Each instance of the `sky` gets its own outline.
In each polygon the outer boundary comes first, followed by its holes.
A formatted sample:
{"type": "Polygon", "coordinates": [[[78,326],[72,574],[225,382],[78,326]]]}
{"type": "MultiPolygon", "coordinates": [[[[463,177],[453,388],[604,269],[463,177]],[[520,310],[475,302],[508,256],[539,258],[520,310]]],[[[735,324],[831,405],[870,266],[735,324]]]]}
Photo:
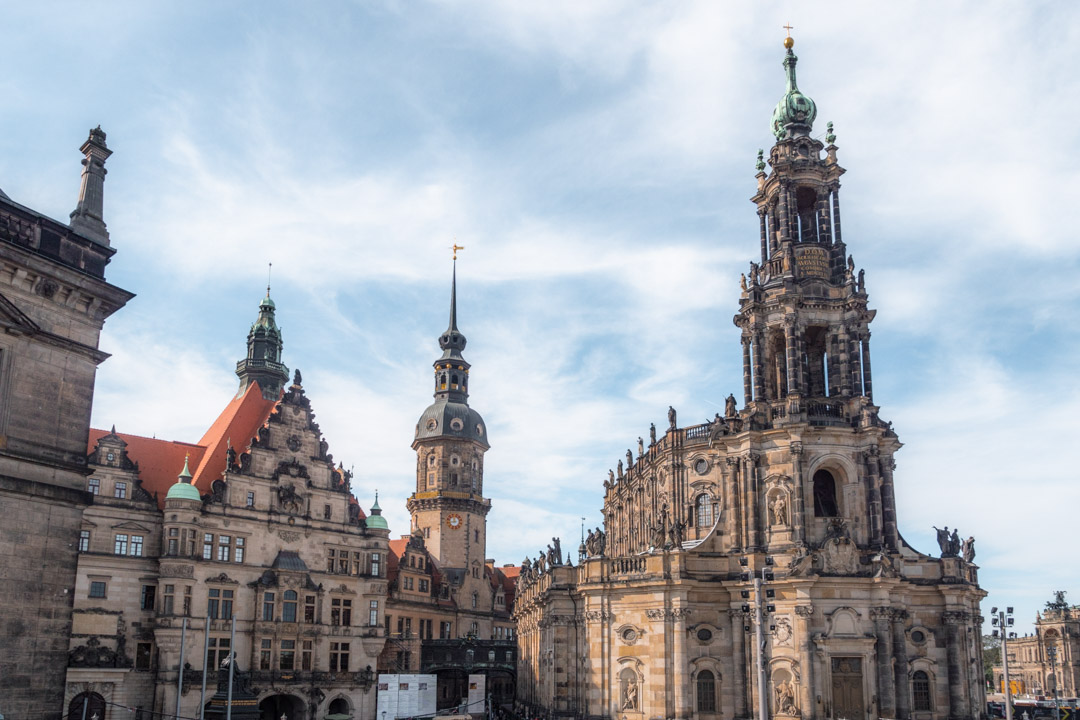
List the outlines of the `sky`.
{"type": "Polygon", "coordinates": [[[458,261],[459,326],[468,339],[472,404],[489,426],[484,493],[492,499],[487,552],[500,563],[518,563],[557,535],[574,548],[582,525],[599,526],[606,471],[674,405],[684,426],[712,417],[730,391],[742,398],[737,279],[758,251],[754,164],[758,148],[770,148],[769,116],[784,90],[782,25],[793,25],[800,88],[818,103],[817,138],[834,121],[841,166],[844,240],[865,275],[872,308],[875,399],[905,445],[897,455],[896,488],[901,533],[917,550],[937,553],[933,524],[974,536],[987,607],[1014,605],[1021,633],[1056,589],[1080,603],[1080,565],[1075,560],[1080,490],[1076,452],[1080,391],[1077,378],[1080,248],[1070,214],[1080,194],[1079,5],[1053,2],[578,2],[376,1],[348,3],[82,2],[12,3],[0,7],[0,24],[13,29],[0,46],[0,188],[16,201],[64,221],[76,203],[83,140],[98,123],[109,135],[105,216],[116,253],[106,277],[138,295],[104,325],[93,426],[182,441],[196,441],[237,390],[234,369],[267,283],[268,263],[289,368],[298,368],[334,457],[355,468],[354,491],[366,508],[377,491],[394,536],[409,531],[405,500],[415,485],[414,427],[430,400],[438,334],[447,326],[452,242],[464,246],[458,261]]]}

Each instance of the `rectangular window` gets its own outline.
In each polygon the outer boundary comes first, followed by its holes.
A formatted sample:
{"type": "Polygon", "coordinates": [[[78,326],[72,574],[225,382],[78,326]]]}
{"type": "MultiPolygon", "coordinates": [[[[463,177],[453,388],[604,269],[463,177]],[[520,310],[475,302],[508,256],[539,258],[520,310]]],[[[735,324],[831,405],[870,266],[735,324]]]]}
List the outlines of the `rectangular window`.
{"type": "Polygon", "coordinates": [[[265,592],[263,600],[262,619],[264,621],[273,621],[274,617],[274,604],[275,594],[272,592],[265,592]]]}
{"type": "Polygon", "coordinates": [[[212,560],[213,556],[213,534],[205,533],[203,539],[203,545],[202,558],[205,560],[212,560]]]}
{"type": "Polygon", "coordinates": [[[423,593],[429,593],[429,581],[423,578],[419,580],[419,591],[423,593]]]}
{"type": "Polygon", "coordinates": [[[210,637],[209,642],[209,648],[207,664],[207,670],[213,670],[219,668],[222,662],[228,657],[230,644],[230,637],[210,637]]]}
{"type": "Polygon", "coordinates": [[[130,556],[140,557],[143,556],[143,536],[132,535],[130,539],[130,545],[129,552],[130,556]]]}
{"type": "Polygon", "coordinates": [[[262,639],[260,643],[260,670],[270,670],[271,666],[271,657],[272,641],[269,639],[262,639]]]}
{"type": "Polygon", "coordinates": [[[140,599],[140,609],[152,611],[155,607],[156,593],[156,585],[142,585],[140,599]]]}
{"type": "Polygon", "coordinates": [[[137,643],[135,657],[135,670],[140,671],[148,671],[152,669],[152,643],[137,643]]]}
{"type": "Polygon", "coordinates": [[[301,664],[301,670],[306,671],[312,670],[312,659],[313,641],[307,640],[302,641],[301,664]]]}
{"type": "Polygon", "coordinates": [[[369,604],[369,621],[368,625],[371,627],[377,627],[379,624],[378,620],[379,604],[379,600],[371,600],[369,604]]]}
{"type": "Polygon", "coordinates": [[[192,589],[189,585],[184,588],[183,607],[183,615],[187,616],[191,616],[192,589]]]}
{"type": "Polygon", "coordinates": [[[212,588],[208,592],[208,616],[212,619],[218,619],[219,615],[220,595],[221,593],[220,589],[212,588]]]}
{"type": "Polygon", "coordinates": [[[233,614],[233,605],[234,591],[230,589],[223,589],[221,597],[221,618],[227,620],[232,618],[233,614]]]}
{"type": "Polygon", "coordinates": [[[381,577],[381,554],[376,552],[371,554],[371,575],[375,577],[381,577]]]}
{"type": "Polygon", "coordinates": [[[291,623],[295,623],[297,618],[297,592],[290,590],[286,590],[283,595],[282,622],[291,623]]]}
{"type": "Polygon", "coordinates": [[[348,574],[349,570],[349,553],[345,550],[341,550],[339,553],[337,572],[340,574],[348,574]]]}
{"type": "Polygon", "coordinates": [[[304,622],[310,624],[315,623],[316,611],[316,600],[314,595],[305,596],[304,609],[304,622]]]}
{"type": "Polygon", "coordinates": [[[452,623],[449,621],[440,622],[440,639],[452,639],[452,623]]]}
{"type": "Polygon", "coordinates": [[[78,548],[79,552],[86,552],[89,550],[90,536],[90,530],[80,530],[79,544],[78,548]]]}
{"type": "Polygon", "coordinates": [[[353,552],[352,557],[353,557],[352,564],[352,575],[362,575],[362,556],[360,552],[353,552]]]}
{"type": "Polygon", "coordinates": [[[235,539],[234,554],[234,563],[243,563],[245,554],[245,538],[238,537],[235,539]]]}
{"type": "Polygon", "coordinates": [[[125,482],[116,482],[114,488],[114,497],[117,498],[123,499],[127,497],[126,489],[128,484],[125,482]]]}
{"type": "Polygon", "coordinates": [[[217,561],[229,562],[230,556],[231,536],[218,536],[218,550],[217,561]]]}
{"type": "Polygon", "coordinates": [[[347,672],[349,668],[349,643],[344,643],[330,642],[330,672],[347,672]]]}
{"type": "Polygon", "coordinates": [[[336,549],[328,549],[327,554],[327,572],[332,574],[335,570],[336,564],[336,549]]]}
{"type": "Polygon", "coordinates": [[[405,622],[404,637],[408,638],[412,638],[412,618],[405,618],[405,622]]]}
{"type": "Polygon", "coordinates": [[[164,585],[162,612],[165,615],[172,615],[174,612],[174,596],[175,586],[171,584],[164,585]]]}
{"type": "Polygon", "coordinates": [[[324,520],[331,520],[332,516],[332,510],[331,505],[327,504],[324,507],[324,520]]]}
{"type": "Polygon", "coordinates": [[[255,508],[255,492],[247,492],[246,499],[246,508],[255,508]]]}
{"type": "Polygon", "coordinates": [[[121,555],[126,555],[128,546],[128,536],[125,534],[117,534],[114,538],[114,554],[121,555]]]}
{"type": "Polygon", "coordinates": [[[281,640],[279,655],[279,670],[293,670],[295,663],[295,640],[281,640]]]}
{"type": "Polygon", "coordinates": [[[103,581],[93,581],[90,583],[89,596],[91,598],[106,598],[107,583],[103,581]]]}
{"type": "Polygon", "coordinates": [[[343,599],[341,605],[341,625],[346,626],[351,626],[351,617],[352,601],[349,599],[343,599]]]}
{"type": "Polygon", "coordinates": [[[513,655],[512,651],[506,651],[505,656],[505,661],[508,665],[513,663],[513,655]]]}
{"type": "Polygon", "coordinates": [[[173,538],[169,538],[167,546],[167,555],[172,556],[176,556],[178,553],[178,540],[173,538]]]}
{"type": "Polygon", "coordinates": [[[88,489],[91,494],[96,495],[100,495],[100,479],[98,478],[92,477],[88,479],[88,489]]]}

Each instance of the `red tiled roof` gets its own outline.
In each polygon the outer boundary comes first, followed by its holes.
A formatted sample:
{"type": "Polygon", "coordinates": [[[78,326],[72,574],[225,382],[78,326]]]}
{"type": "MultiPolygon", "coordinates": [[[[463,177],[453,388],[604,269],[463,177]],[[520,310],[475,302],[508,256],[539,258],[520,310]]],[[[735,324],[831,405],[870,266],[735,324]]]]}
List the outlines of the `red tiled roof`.
{"type": "MultiPolygon", "coordinates": [[[[157,492],[159,503],[162,507],[168,490],[176,481],[184,466],[185,457],[189,456],[189,467],[195,467],[202,459],[206,450],[204,446],[190,443],[151,438],[121,433],[116,433],[127,445],[126,449],[129,459],[138,463],[142,487],[152,495],[157,492]]],[[[93,452],[99,440],[110,433],[105,430],[91,428],[89,436],[88,453],[93,452]]]]}
{"type": "MultiPolygon", "coordinates": [[[[212,482],[224,473],[226,462],[226,452],[229,441],[240,452],[247,451],[258,429],[266,422],[276,403],[265,399],[256,383],[252,383],[242,395],[233,398],[197,444],[116,433],[127,445],[126,449],[129,459],[138,464],[143,488],[152,494],[157,493],[159,506],[163,507],[166,494],[184,467],[184,459],[188,456],[189,470],[193,473],[192,484],[202,493],[208,493],[212,482]]],[[[87,453],[93,452],[99,440],[110,432],[91,428],[87,453]]]]}
{"type": "Polygon", "coordinates": [[[265,399],[257,383],[253,382],[242,395],[234,398],[204,435],[198,444],[208,448],[197,470],[192,468],[193,477],[192,484],[203,493],[209,492],[211,483],[222,475],[226,468],[226,452],[230,442],[240,452],[247,451],[258,429],[267,421],[277,402],[265,399]]]}

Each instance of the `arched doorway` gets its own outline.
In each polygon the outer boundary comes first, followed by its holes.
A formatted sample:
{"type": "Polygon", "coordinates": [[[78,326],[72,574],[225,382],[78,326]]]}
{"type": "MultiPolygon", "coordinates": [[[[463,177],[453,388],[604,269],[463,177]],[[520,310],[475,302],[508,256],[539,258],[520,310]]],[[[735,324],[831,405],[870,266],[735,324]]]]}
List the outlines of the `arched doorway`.
{"type": "Polygon", "coordinates": [[[68,708],[67,720],[83,720],[85,703],[85,720],[106,720],[106,706],[104,698],[100,694],[93,692],[84,692],[75,696],[71,701],[68,708]]]}
{"type": "Polygon", "coordinates": [[[259,703],[260,720],[306,720],[307,715],[304,702],[298,696],[279,694],[268,696],[259,703]]]}
{"type": "Polygon", "coordinates": [[[342,697],[337,697],[329,703],[325,717],[325,720],[349,720],[352,716],[351,710],[347,700],[342,697]]]}

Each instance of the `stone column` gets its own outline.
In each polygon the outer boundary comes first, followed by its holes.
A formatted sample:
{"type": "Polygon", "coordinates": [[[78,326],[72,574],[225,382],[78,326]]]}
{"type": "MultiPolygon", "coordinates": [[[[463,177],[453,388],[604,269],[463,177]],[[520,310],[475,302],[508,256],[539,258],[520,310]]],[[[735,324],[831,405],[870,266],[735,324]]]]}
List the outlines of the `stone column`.
{"type": "Polygon", "coordinates": [[[853,389],[851,380],[852,376],[850,351],[851,349],[847,328],[846,327],[839,332],[837,338],[839,374],[840,374],[840,394],[845,397],[849,397],[853,394],[853,389]]]}
{"type": "Polygon", "coordinates": [[[762,346],[762,334],[759,330],[755,329],[752,336],[753,350],[753,369],[754,401],[765,401],[764,368],[762,346]]]}
{"type": "Polygon", "coordinates": [[[813,658],[812,623],[813,606],[809,605],[795,606],[796,618],[795,636],[798,640],[799,645],[800,681],[800,702],[802,718],[812,719],[815,715],[813,684],[814,675],[813,658]]]}
{"type": "Polygon", "coordinates": [[[949,710],[948,717],[952,720],[961,720],[969,717],[969,709],[966,676],[964,658],[966,654],[962,645],[963,637],[961,626],[968,618],[967,613],[960,611],[947,611],[942,614],[942,619],[946,629],[947,657],[947,667],[949,691],[949,710]]]}
{"type": "Polygon", "coordinates": [[[779,193],[778,213],[780,217],[780,237],[781,243],[790,241],[792,236],[791,229],[791,219],[789,211],[789,192],[787,182],[781,182],[779,193]]]}
{"type": "Polygon", "coordinates": [[[751,363],[751,358],[750,347],[752,341],[750,335],[744,334],[741,339],[743,350],[743,375],[744,397],[744,405],[749,406],[753,399],[753,373],[751,363]]]}
{"type": "Polygon", "coordinates": [[[818,241],[827,245],[832,243],[829,210],[829,196],[827,192],[823,194],[819,193],[817,197],[817,207],[819,224],[818,241]]]}
{"type": "Polygon", "coordinates": [[[750,452],[743,457],[744,471],[744,503],[747,518],[746,545],[748,549],[761,547],[759,507],[758,498],[758,479],[756,469],[757,454],[750,452]]]}
{"type": "Polygon", "coordinates": [[[732,716],[736,719],[745,718],[747,714],[746,682],[747,672],[745,650],[745,635],[744,626],[746,619],[743,612],[738,609],[728,609],[731,627],[731,637],[732,651],[730,655],[731,668],[728,674],[732,681],[734,701],[734,711],[732,716]]]}
{"type": "Polygon", "coordinates": [[[761,260],[763,267],[767,262],[769,257],[768,248],[766,213],[763,207],[758,209],[760,232],[761,260]]]}
{"type": "Polygon", "coordinates": [[[787,394],[797,394],[801,393],[800,384],[801,373],[799,360],[801,354],[798,347],[798,339],[796,335],[796,323],[792,316],[784,320],[787,386],[787,394]]]}
{"type": "Polygon", "coordinates": [[[674,675],[677,685],[675,689],[675,718],[683,720],[691,717],[693,713],[690,698],[690,670],[686,647],[687,639],[686,618],[691,612],[691,608],[672,608],[671,613],[673,624],[673,651],[674,675]]]}
{"type": "Polygon", "coordinates": [[[879,451],[877,446],[870,446],[863,455],[866,475],[867,500],[869,517],[870,542],[872,547],[879,548],[883,547],[882,522],[882,508],[880,482],[878,474],[878,459],[879,451]]]}
{"type": "Polygon", "coordinates": [[[869,343],[871,333],[867,330],[861,337],[862,351],[862,365],[864,393],[870,402],[873,403],[872,382],[869,343]]]}
{"type": "Polygon", "coordinates": [[[851,377],[851,383],[854,395],[859,396],[864,394],[862,384],[860,354],[860,347],[857,333],[849,331],[848,335],[849,341],[849,358],[851,377]]]}
{"type": "Polygon", "coordinates": [[[745,547],[741,508],[742,504],[742,493],[740,492],[739,471],[740,464],[738,458],[728,456],[725,460],[728,467],[729,481],[729,490],[726,509],[727,517],[726,524],[729,529],[729,537],[733,549],[741,549],[745,547]]]}
{"type": "Polygon", "coordinates": [[[790,443],[790,450],[792,458],[794,491],[791,504],[792,512],[793,541],[798,545],[805,541],[805,527],[804,488],[802,469],[803,445],[798,440],[790,443]]]}
{"type": "Polygon", "coordinates": [[[878,693],[878,712],[880,717],[889,718],[895,717],[896,705],[895,681],[892,664],[893,651],[892,646],[892,630],[890,622],[893,613],[891,607],[876,607],[871,609],[871,615],[875,630],[876,640],[876,670],[878,693]]]}
{"type": "Polygon", "coordinates": [[[901,608],[894,608],[890,617],[893,640],[892,645],[893,652],[894,692],[897,720],[907,720],[910,716],[910,692],[908,672],[908,661],[906,647],[905,622],[908,613],[901,608]]]}
{"type": "Polygon", "coordinates": [[[834,241],[837,245],[842,243],[841,226],[839,203],[839,189],[837,186],[832,193],[832,224],[834,233],[834,241]]]}

